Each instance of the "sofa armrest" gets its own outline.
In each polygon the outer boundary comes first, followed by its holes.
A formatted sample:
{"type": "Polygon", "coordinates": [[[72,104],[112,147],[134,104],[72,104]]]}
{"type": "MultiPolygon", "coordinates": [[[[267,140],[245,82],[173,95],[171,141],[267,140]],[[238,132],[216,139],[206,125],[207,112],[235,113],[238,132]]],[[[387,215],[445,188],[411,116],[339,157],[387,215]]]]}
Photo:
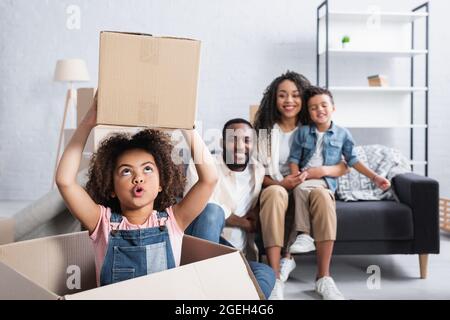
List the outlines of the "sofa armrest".
{"type": "Polygon", "coordinates": [[[412,250],[416,253],[439,253],[439,185],[437,181],[433,179],[412,173],[408,173],[397,175],[393,180],[393,187],[400,201],[412,209],[414,230],[414,238],[412,250]]]}

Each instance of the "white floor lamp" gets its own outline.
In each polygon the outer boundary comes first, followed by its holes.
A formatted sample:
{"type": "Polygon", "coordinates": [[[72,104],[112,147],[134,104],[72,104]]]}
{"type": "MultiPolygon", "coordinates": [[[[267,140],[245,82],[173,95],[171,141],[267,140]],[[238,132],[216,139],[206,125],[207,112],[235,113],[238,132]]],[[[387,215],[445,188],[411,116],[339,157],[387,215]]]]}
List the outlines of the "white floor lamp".
{"type": "Polygon", "coordinates": [[[58,165],[60,153],[61,146],[66,120],[67,115],[69,108],[72,108],[76,95],[73,86],[73,82],[85,82],[90,80],[89,74],[87,68],[85,61],[80,59],[68,59],[64,60],[58,60],[55,69],[54,77],[54,81],[63,82],[67,82],[71,84],[67,92],[63,119],[61,125],[57,152],[54,172],[52,182],[51,189],[53,189],[55,180],[56,170],[58,165]]]}

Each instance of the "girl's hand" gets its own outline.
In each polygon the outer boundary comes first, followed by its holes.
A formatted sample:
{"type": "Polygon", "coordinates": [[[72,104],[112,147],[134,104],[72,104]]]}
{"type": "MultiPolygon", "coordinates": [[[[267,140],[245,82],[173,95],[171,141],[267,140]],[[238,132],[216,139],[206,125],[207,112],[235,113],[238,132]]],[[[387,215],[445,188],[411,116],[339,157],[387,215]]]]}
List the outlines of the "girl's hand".
{"type": "Polygon", "coordinates": [[[287,190],[291,190],[295,188],[298,185],[305,181],[308,175],[307,171],[296,174],[292,174],[285,177],[280,183],[280,185],[284,187],[287,190]]]}
{"type": "Polygon", "coordinates": [[[93,101],[90,108],[86,114],[83,119],[83,122],[92,127],[96,126],[97,122],[97,111],[98,93],[98,89],[96,93],[95,93],[93,101]]]}
{"type": "Polygon", "coordinates": [[[384,191],[385,191],[391,187],[391,184],[389,180],[381,176],[377,175],[373,178],[373,181],[377,186],[378,187],[384,191]]]}

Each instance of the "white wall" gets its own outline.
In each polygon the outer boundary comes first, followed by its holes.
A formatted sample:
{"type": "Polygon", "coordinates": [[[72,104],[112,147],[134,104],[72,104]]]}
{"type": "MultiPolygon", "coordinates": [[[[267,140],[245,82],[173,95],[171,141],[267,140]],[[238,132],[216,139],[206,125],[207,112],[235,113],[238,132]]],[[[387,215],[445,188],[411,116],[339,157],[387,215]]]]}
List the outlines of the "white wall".
{"type": "MultiPolygon", "coordinates": [[[[100,30],[134,31],[195,38],[202,40],[202,52],[199,91],[199,120],[204,121],[204,128],[221,128],[225,120],[234,117],[247,117],[249,104],[258,103],[265,88],[273,78],[288,69],[299,71],[315,82],[315,42],[316,8],[320,1],[298,0],[253,0],[249,1],[225,0],[133,0],[129,1],[109,0],[74,0],[70,1],[54,0],[0,0],[0,199],[36,199],[50,188],[58,136],[66,89],[64,85],[51,81],[56,59],[75,57],[83,58],[87,61],[92,80],[82,86],[96,86],[98,60],[98,35],[100,30]],[[77,5],[81,10],[80,29],[71,30],[65,26],[69,15],[65,12],[69,5],[77,5]]],[[[431,0],[430,133],[430,176],[439,180],[442,194],[450,197],[450,169],[447,164],[449,128],[448,101],[450,96],[447,89],[450,77],[447,59],[450,53],[450,34],[444,32],[450,7],[449,1],[431,0]]],[[[408,10],[423,2],[419,0],[388,1],[331,0],[330,5],[337,9],[365,10],[369,4],[375,4],[388,11],[408,10]]],[[[384,133],[380,132],[372,137],[383,137],[384,133]]]]}

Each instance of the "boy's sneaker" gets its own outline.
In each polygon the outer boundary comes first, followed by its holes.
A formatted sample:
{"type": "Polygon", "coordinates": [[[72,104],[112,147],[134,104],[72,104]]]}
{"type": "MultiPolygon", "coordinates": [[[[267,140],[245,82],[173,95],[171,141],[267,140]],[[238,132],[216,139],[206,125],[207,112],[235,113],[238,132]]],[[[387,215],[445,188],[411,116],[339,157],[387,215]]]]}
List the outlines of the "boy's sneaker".
{"type": "Polygon", "coordinates": [[[290,273],[296,268],[296,264],[294,259],[292,256],[289,260],[289,258],[282,258],[280,261],[280,279],[282,282],[286,282],[289,277],[290,273]]]}
{"type": "Polygon", "coordinates": [[[316,281],[315,288],[316,292],[323,297],[324,300],[345,300],[344,296],[342,294],[338,289],[334,281],[331,277],[327,276],[324,276],[316,281]]]}
{"type": "Polygon", "coordinates": [[[314,243],[314,239],[310,236],[307,234],[302,234],[298,235],[294,243],[290,246],[289,251],[291,253],[304,253],[308,252],[313,251],[316,249],[314,243]]]}
{"type": "Polygon", "coordinates": [[[269,300],[284,300],[284,284],[280,279],[276,279],[275,285],[269,298],[269,300]]]}

